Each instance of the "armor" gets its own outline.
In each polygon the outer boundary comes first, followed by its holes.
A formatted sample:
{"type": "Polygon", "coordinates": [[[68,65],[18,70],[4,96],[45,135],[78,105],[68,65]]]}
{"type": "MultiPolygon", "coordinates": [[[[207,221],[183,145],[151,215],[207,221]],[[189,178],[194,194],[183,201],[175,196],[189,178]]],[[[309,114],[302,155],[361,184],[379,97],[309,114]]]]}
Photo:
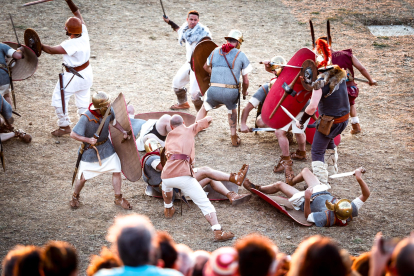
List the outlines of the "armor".
{"type": "Polygon", "coordinates": [[[227,40],[228,39],[234,39],[238,41],[239,43],[236,48],[239,49],[240,49],[240,45],[244,42],[243,37],[243,35],[241,31],[237,30],[231,30],[228,35],[229,36],[223,37],[227,40]]]}
{"type": "Polygon", "coordinates": [[[347,199],[341,199],[336,203],[334,204],[326,200],[325,204],[329,211],[334,211],[337,218],[341,220],[346,220],[351,216],[352,212],[352,208],[351,201],[347,199]]]}
{"type": "Polygon", "coordinates": [[[283,66],[281,65],[286,65],[287,63],[285,59],[281,56],[275,56],[271,59],[270,64],[272,72],[273,71],[280,68],[281,67],[283,66]]]}
{"type": "Polygon", "coordinates": [[[110,99],[108,95],[104,92],[96,92],[92,97],[92,103],[93,105],[89,108],[92,110],[100,110],[101,114],[105,114],[106,111],[110,103],[110,99]]]}
{"type": "Polygon", "coordinates": [[[145,151],[148,153],[153,152],[158,149],[160,149],[162,148],[161,144],[155,139],[151,138],[147,140],[146,140],[144,144],[145,148],[145,151]]]}
{"type": "Polygon", "coordinates": [[[80,19],[75,17],[69,17],[65,24],[66,31],[70,34],[75,34],[75,35],[83,33],[82,32],[82,23],[80,19]]]}

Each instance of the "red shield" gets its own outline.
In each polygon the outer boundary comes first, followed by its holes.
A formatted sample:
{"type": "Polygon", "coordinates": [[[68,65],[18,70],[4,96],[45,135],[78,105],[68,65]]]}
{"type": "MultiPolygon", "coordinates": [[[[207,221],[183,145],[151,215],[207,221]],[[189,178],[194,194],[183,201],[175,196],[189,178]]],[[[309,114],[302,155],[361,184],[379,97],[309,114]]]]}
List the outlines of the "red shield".
{"type": "MultiPolygon", "coordinates": [[[[282,97],[286,93],[282,86],[285,83],[289,85],[301,71],[301,68],[284,67],[281,73],[272,87],[263,105],[262,112],[262,118],[265,124],[266,124],[270,127],[278,129],[283,127],[293,120],[280,108],[277,110],[272,118],[269,118],[282,97]]],[[[312,92],[304,89],[300,80],[297,80],[292,89],[298,93],[294,96],[288,95],[282,104],[293,116],[297,116],[301,110],[305,105],[311,96],[312,92]]],[[[309,48],[302,48],[289,60],[288,65],[301,67],[304,62],[309,59],[315,61],[316,56],[309,48]]]]}
{"type": "Polygon", "coordinates": [[[206,92],[209,87],[210,82],[210,78],[209,73],[206,72],[203,67],[207,60],[207,59],[211,53],[217,46],[212,40],[206,40],[208,41],[203,41],[197,44],[192,55],[191,62],[191,67],[194,72],[202,95],[206,92]]]}
{"type": "MultiPolygon", "coordinates": [[[[23,48],[23,52],[24,58],[22,59],[16,60],[14,66],[13,64],[11,68],[12,74],[12,80],[14,81],[18,81],[26,79],[32,76],[35,72],[37,68],[38,62],[38,58],[34,51],[28,47],[24,45],[22,45],[24,49],[23,48]]],[[[9,42],[2,42],[5,44],[16,50],[18,48],[18,44],[17,43],[9,42]]],[[[6,62],[9,63],[11,59],[12,58],[6,58],[6,62]]]]}
{"type": "MultiPolygon", "coordinates": [[[[120,131],[110,124],[109,130],[110,130],[112,144],[121,162],[121,166],[122,172],[127,179],[132,182],[138,181],[141,178],[142,172],[139,153],[135,141],[133,134],[130,139],[123,141],[123,135],[120,131]]],[[[126,102],[124,97],[121,92],[119,95],[111,105],[114,111],[116,117],[116,121],[127,131],[132,131],[132,126],[128,115],[126,102]]]]}
{"type": "MultiPolygon", "coordinates": [[[[305,132],[306,134],[306,141],[310,144],[312,144],[313,143],[314,135],[316,131],[316,128],[307,128],[305,132]]],[[[341,139],[341,135],[339,134],[334,138],[334,142],[337,147],[340,143],[341,139]]],[[[311,116],[309,123],[309,124],[313,124],[315,121],[311,116]]],[[[317,118],[319,115],[318,111],[317,110],[315,114],[317,118]]]]}

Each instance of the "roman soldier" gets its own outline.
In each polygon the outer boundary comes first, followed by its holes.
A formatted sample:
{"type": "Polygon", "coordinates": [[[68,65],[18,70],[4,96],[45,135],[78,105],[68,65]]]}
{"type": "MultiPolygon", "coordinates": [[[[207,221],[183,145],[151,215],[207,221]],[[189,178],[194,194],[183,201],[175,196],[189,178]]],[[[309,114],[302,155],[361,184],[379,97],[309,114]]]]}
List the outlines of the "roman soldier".
{"type": "Polygon", "coordinates": [[[236,109],[240,96],[240,89],[242,89],[242,93],[245,98],[249,84],[248,74],[252,71],[252,67],[247,57],[240,49],[243,39],[243,34],[238,30],[231,30],[228,36],[225,37],[227,42],[213,51],[208,58],[203,68],[211,75],[210,86],[206,93],[203,105],[197,114],[196,121],[204,118],[210,110],[224,104],[228,111],[228,118],[231,134],[231,142],[234,147],[240,146],[241,140],[237,134],[237,113],[236,109]],[[239,80],[241,74],[243,81],[242,88],[239,80]]]}
{"type": "Polygon", "coordinates": [[[80,193],[86,181],[104,173],[112,173],[112,183],[115,194],[115,199],[114,203],[125,209],[132,209],[128,201],[122,197],[121,188],[122,181],[121,174],[121,163],[109,138],[109,125],[112,121],[114,127],[123,133],[124,139],[128,139],[128,134],[116,120],[116,116],[110,105],[110,100],[108,95],[104,92],[97,92],[92,97],[92,102],[89,106],[87,111],[81,115],[80,119],[70,134],[71,138],[83,143],[79,151],[81,159],[77,173],[77,179],[70,204],[72,208],[78,208],[80,205],[80,193]]]}
{"type": "Polygon", "coordinates": [[[88,30],[77,6],[70,0],[65,0],[75,17],[68,18],[65,24],[66,35],[70,37],[59,45],[55,46],[48,46],[42,43],[42,50],[49,54],[59,54],[63,55],[64,66],[66,71],[57,83],[54,90],[52,98],[52,106],[55,107],[55,111],[58,118],[58,124],[59,128],[50,134],[58,137],[71,133],[71,122],[68,113],[68,103],[71,96],[74,95],[79,116],[87,111],[90,100],[90,90],[93,80],[92,68],[89,63],[90,53],[90,46],[88,30]]]}
{"type": "Polygon", "coordinates": [[[197,111],[201,108],[203,102],[201,93],[194,73],[191,69],[190,63],[192,54],[197,44],[204,39],[211,39],[212,35],[208,28],[200,23],[199,22],[199,13],[195,10],[190,10],[187,15],[186,22],[180,27],[167,17],[163,16],[163,20],[171,26],[173,30],[178,33],[178,41],[180,45],[185,44],[186,50],[186,62],[181,67],[175,75],[172,83],[172,87],[177,97],[178,102],[170,107],[172,110],[189,109],[190,107],[187,100],[187,91],[184,86],[188,83],[190,83],[190,92],[192,101],[197,111]]]}
{"type": "Polygon", "coordinates": [[[13,122],[14,124],[14,119],[12,116],[12,109],[11,105],[7,102],[3,96],[0,96],[0,141],[3,142],[12,138],[15,137],[26,143],[30,143],[32,139],[31,135],[28,134],[24,131],[20,129],[14,129],[13,122]]]}
{"type": "Polygon", "coordinates": [[[259,186],[251,183],[247,178],[244,183],[244,187],[250,191],[254,189],[266,194],[273,194],[279,192],[283,192],[289,199],[295,209],[304,212],[304,215],[308,222],[314,223],[317,227],[346,226],[354,217],[358,216],[359,211],[370,195],[370,191],[362,176],[366,169],[362,168],[355,170],[355,177],[361,189],[362,194],[358,197],[351,201],[347,199],[340,199],[335,197],[326,190],[330,189],[325,185],[320,185],[318,177],[313,174],[308,168],[304,168],[300,174],[294,178],[295,184],[304,180],[309,187],[304,191],[300,191],[286,183],[278,182],[274,184],[263,186],[259,186]]]}
{"type": "Polygon", "coordinates": [[[11,93],[10,86],[11,88],[9,70],[8,66],[6,62],[6,57],[11,58],[18,60],[24,58],[23,52],[23,46],[20,47],[16,50],[5,44],[1,43],[0,44],[0,93],[4,98],[10,105],[12,104],[12,100],[10,95],[11,93]]]}
{"type": "MultiPolygon", "coordinates": [[[[234,192],[230,192],[221,181],[229,181],[238,185],[241,186],[247,174],[249,166],[244,164],[238,173],[226,173],[212,169],[206,166],[199,168],[193,168],[194,176],[203,189],[209,184],[213,190],[227,197],[233,206],[249,201],[251,195],[240,195],[234,192]]],[[[145,141],[145,151],[148,153],[141,159],[141,166],[143,169],[143,180],[154,189],[161,194],[160,186],[162,182],[161,177],[161,173],[163,166],[161,162],[160,151],[162,148],[161,144],[155,138],[151,138],[145,141]]]]}

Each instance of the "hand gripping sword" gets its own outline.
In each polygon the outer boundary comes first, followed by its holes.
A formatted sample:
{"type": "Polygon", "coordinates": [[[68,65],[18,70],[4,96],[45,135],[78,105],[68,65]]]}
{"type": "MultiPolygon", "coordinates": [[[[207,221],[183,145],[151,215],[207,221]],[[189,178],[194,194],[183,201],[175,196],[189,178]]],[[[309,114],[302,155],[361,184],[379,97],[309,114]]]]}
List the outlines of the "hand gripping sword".
{"type": "MultiPolygon", "coordinates": [[[[72,186],[77,175],[80,162],[85,149],[85,143],[82,143],[81,148],[79,152],[77,161],[76,163],[74,172],[72,180],[72,186]]],[[[101,133],[102,129],[109,114],[111,107],[109,106],[105,114],[102,119],[98,128],[96,132],[93,136],[96,139],[98,139],[101,133]]],[[[99,154],[97,150],[94,146],[95,145],[89,144],[91,145],[87,148],[93,147],[96,150],[98,155],[99,161],[100,162],[99,154]]]]}
{"type": "Polygon", "coordinates": [[[168,17],[166,15],[163,5],[162,0],[160,0],[160,2],[163,12],[163,16],[166,20],[168,17]]]}

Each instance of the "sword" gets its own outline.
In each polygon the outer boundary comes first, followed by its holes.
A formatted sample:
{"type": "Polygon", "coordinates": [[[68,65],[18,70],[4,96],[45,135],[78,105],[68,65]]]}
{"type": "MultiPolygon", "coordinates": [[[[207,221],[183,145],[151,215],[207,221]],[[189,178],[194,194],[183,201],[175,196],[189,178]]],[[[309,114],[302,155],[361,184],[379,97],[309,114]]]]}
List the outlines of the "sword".
{"type": "Polygon", "coordinates": [[[18,38],[15,27],[13,21],[11,14],[9,14],[13,28],[16,38],[18,45],[18,47],[21,47],[21,45],[18,38]]]}
{"type": "Polygon", "coordinates": [[[37,4],[47,2],[52,1],[54,0],[38,0],[40,1],[35,1],[26,3],[22,5],[24,7],[37,4]]]}
{"type": "Polygon", "coordinates": [[[163,5],[162,0],[160,0],[160,2],[163,12],[163,16],[165,19],[168,18],[166,15],[163,5]]]}
{"type": "Polygon", "coordinates": [[[251,132],[259,131],[270,132],[277,130],[273,128],[251,128],[251,132]]]}
{"type": "Polygon", "coordinates": [[[311,33],[312,41],[313,49],[315,49],[315,36],[314,31],[313,24],[311,20],[309,20],[311,33]]]}
{"type": "Polygon", "coordinates": [[[72,180],[72,187],[74,182],[74,181],[77,175],[79,166],[81,159],[82,156],[84,151],[85,145],[85,143],[82,143],[81,146],[80,150],[78,154],[78,158],[76,163],[74,172],[72,180]]]}
{"type": "Polygon", "coordinates": [[[5,170],[5,164],[3,150],[3,145],[2,147],[1,138],[0,140],[0,158],[4,172],[5,170]]]}
{"type": "Polygon", "coordinates": [[[331,40],[330,27],[330,22],[331,21],[327,20],[327,40],[329,47],[331,47],[332,39],[331,40]]]}
{"type": "Polygon", "coordinates": [[[281,107],[286,114],[293,120],[298,123],[299,123],[299,120],[296,119],[285,107],[281,106],[281,107]]]}
{"type": "Polygon", "coordinates": [[[61,64],[71,73],[83,79],[84,79],[74,68],[63,63],[61,64]]]}
{"type": "MultiPolygon", "coordinates": [[[[277,64],[281,67],[287,67],[301,69],[304,67],[299,66],[287,65],[283,65],[277,64]]],[[[259,64],[263,64],[263,61],[260,61],[259,64]]],[[[271,66],[272,64],[272,66],[276,64],[272,63],[270,63],[271,66]]]]}
{"type": "MultiPolygon", "coordinates": [[[[355,175],[355,171],[350,171],[352,172],[348,172],[337,174],[335,174],[328,177],[330,178],[339,178],[347,176],[355,175]]],[[[363,170],[362,173],[365,173],[365,170],[363,170]]]]}

